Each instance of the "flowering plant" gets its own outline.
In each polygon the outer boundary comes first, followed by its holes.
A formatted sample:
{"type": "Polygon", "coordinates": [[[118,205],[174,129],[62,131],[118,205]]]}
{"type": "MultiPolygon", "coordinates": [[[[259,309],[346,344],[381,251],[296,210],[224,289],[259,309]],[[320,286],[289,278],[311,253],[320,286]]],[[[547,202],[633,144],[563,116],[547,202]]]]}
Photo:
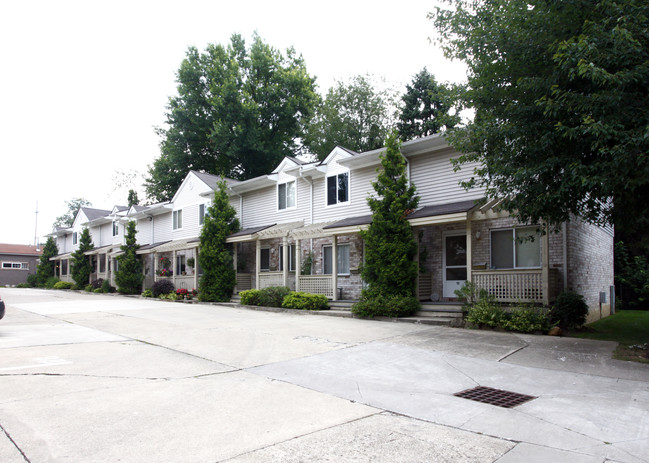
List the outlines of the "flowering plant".
{"type": "Polygon", "coordinates": [[[173,276],[173,271],[169,269],[165,268],[161,269],[156,272],[158,276],[169,277],[173,276]]]}

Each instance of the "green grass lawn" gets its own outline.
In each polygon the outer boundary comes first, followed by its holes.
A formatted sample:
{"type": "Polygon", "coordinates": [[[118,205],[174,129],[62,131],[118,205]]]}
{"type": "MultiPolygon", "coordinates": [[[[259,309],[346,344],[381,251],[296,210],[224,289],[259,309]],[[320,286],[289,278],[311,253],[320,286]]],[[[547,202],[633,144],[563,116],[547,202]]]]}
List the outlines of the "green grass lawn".
{"type": "Polygon", "coordinates": [[[619,342],[619,346],[614,354],[614,358],[622,360],[631,360],[649,363],[649,311],[628,311],[620,311],[611,316],[590,324],[586,326],[587,330],[571,334],[575,337],[619,342]]]}

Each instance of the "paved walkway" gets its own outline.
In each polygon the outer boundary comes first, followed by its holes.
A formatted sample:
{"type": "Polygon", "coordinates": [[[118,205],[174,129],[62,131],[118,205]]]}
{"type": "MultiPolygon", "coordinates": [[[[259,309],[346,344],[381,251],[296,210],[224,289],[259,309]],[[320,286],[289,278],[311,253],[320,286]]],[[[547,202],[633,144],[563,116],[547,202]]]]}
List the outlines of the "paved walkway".
{"type": "Polygon", "coordinates": [[[540,462],[649,462],[649,365],[611,360],[614,343],[319,316],[267,312],[208,305],[192,305],[83,294],[0,290],[9,312],[0,325],[0,459],[3,463],[64,461],[181,462],[247,461],[540,462]],[[510,410],[457,397],[455,393],[481,385],[536,397],[510,410]]]}

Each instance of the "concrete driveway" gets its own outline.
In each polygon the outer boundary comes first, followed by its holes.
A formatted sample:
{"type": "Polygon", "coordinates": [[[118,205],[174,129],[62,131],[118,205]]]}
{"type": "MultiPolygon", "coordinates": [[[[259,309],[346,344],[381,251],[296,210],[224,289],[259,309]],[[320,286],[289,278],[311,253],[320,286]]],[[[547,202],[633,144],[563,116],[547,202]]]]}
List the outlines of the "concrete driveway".
{"type": "Polygon", "coordinates": [[[649,462],[649,366],[611,360],[614,343],[475,331],[411,324],[338,318],[307,314],[274,313],[222,306],[173,303],[123,297],[41,290],[0,289],[8,313],[0,323],[0,462],[165,462],[270,461],[485,462],[649,462]],[[478,385],[533,396],[531,400],[510,409],[453,396],[478,385]]]}

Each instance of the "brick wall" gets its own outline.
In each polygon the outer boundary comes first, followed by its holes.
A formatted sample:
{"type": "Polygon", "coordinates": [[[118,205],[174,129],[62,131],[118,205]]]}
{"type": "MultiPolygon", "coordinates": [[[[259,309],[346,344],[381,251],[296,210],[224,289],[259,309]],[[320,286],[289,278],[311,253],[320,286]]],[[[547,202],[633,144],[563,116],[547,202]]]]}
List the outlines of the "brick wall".
{"type": "Polygon", "coordinates": [[[601,228],[578,220],[574,220],[567,224],[568,284],[568,289],[576,292],[584,296],[590,309],[589,322],[600,318],[599,292],[607,292],[607,303],[602,309],[602,316],[610,315],[609,289],[614,283],[614,269],[613,265],[614,247],[613,235],[601,228]]]}

